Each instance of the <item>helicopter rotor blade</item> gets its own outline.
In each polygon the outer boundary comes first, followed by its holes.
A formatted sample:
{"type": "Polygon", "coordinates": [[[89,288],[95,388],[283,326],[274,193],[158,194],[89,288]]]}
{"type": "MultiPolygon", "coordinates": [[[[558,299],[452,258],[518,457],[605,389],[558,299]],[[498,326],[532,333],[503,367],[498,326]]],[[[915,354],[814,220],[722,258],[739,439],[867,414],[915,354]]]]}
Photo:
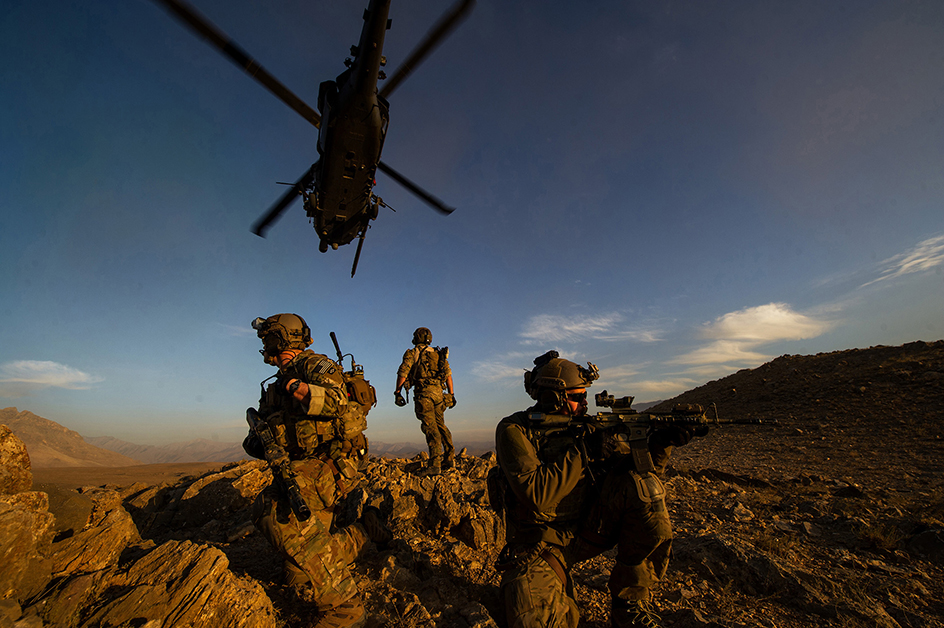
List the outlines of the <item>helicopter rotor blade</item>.
{"type": "Polygon", "coordinates": [[[313,177],[314,166],[312,166],[288,191],[284,193],[274,205],[269,210],[269,211],[254,224],[251,230],[254,234],[264,238],[267,228],[278,219],[282,213],[310,183],[313,177]]]}
{"type": "Polygon", "coordinates": [[[459,0],[439,21],[427,34],[421,42],[413,51],[407,59],[397,70],[392,77],[386,80],[383,87],[379,92],[380,97],[386,98],[400,85],[425,58],[467,15],[474,5],[475,0],[459,0]]]}
{"type": "Polygon", "coordinates": [[[260,65],[232,40],[189,5],[181,0],[155,0],[169,10],[172,14],[218,50],[287,105],[316,127],[320,129],[320,115],[286,87],[260,65]]]}
{"type": "Polygon", "coordinates": [[[449,207],[442,201],[424,190],[383,162],[381,160],[377,167],[388,176],[418,197],[434,209],[445,215],[451,214],[456,209],[453,207],[449,207]]]}

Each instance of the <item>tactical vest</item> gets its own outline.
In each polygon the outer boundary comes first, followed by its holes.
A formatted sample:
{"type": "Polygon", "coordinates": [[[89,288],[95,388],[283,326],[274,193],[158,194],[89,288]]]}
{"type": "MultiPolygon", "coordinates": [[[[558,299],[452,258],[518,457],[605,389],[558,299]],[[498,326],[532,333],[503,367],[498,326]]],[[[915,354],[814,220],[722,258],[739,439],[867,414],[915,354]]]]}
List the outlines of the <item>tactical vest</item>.
{"type": "MultiPolygon", "coordinates": [[[[276,439],[287,451],[292,459],[299,459],[341,448],[344,444],[331,442],[356,439],[366,427],[366,412],[358,403],[349,403],[344,377],[342,370],[336,363],[326,356],[306,350],[281,371],[279,379],[265,388],[260,401],[260,414],[270,426],[276,439]],[[296,379],[325,389],[325,413],[321,415],[309,415],[299,402],[285,390],[281,382],[296,379]]],[[[350,451],[356,447],[344,447],[350,451]]]]}
{"type": "MultiPolygon", "coordinates": [[[[573,433],[569,428],[571,417],[560,415],[546,415],[541,413],[524,411],[502,420],[519,425],[534,448],[538,459],[542,465],[552,466],[560,462],[577,441],[573,433]]],[[[510,487],[504,473],[499,471],[498,477],[492,478],[493,485],[498,480],[506,482],[497,492],[504,494],[504,507],[510,520],[518,524],[529,525],[549,524],[556,527],[578,522],[584,513],[586,499],[590,486],[589,480],[584,478],[550,510],[543,512],[537,512],[518,501],[510,487]]],[[[496,489],[492,486],[489,493],[496,489]]],[[[500,499],[496,493],[496,499],[500,499]]]]}

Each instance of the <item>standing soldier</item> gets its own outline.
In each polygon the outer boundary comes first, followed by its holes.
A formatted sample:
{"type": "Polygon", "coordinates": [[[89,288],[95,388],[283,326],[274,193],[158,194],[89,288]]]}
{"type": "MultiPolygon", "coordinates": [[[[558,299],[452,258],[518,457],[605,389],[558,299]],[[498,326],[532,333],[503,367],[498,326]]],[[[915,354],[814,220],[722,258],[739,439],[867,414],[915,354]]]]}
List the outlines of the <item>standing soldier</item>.
{"type": "Polygon", "coordinates": [[[251,324],[262,341],[264,362],[280,369],[273,382],[263,388],[258,414],[251,408],[247,414],[259,416],[264,438],[255,427],[243,444],[246,451],[255,457],[270,459],[273,447],[280,456],[280,476],[258,496],[252,507],[253,523],[285,559],[285,581],[302,601],[315,604],[322,615],[315,628],[363,626],[368,618],[349,567],[367,540],[384,543],[392,538],[375,509],[366,509],[360,521],[338,530],[333,524],[333,508],[360,479],[359,465],[367,455],[367,441],[362,432],[366,425],[366,415],[370,406],[351,399],[342,368],[330,358],[306,349],[312,343],[309,326],[296,314],[277,314],[266,319],[256,318],[251,324]],[[297,515],[299,494],[306,509],[297,515]]]}
{"type": "Polygon", "coordinates": [[[451,434],[444,422],[444,410],[456,406],[451,370],[448,363],[448,348],[431,348],[432,335],[428,328],[422,327],[414,331],[412,342],[414,347],[405,352],[397,374],[395,394],[396,405],[403,407],[407,403],[400,391],[405,386],[414,388],[414,404],[416,416],[419,420],[428,445],[430,458],[427,475],[440,475],[442,468],[448,469],[454,465],[454,448],[451,434]]]}

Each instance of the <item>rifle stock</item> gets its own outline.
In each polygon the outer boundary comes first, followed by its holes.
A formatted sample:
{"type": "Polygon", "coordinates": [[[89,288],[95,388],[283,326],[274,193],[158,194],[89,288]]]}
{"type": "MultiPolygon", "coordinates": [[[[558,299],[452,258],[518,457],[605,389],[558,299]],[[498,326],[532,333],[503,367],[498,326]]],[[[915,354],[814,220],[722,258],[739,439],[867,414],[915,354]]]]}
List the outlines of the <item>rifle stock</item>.
{"type": "Polygon", "coordinates": [[[311,511],[301,494],[294,472],[291,467],[289,455],[277,442],[268,424],[262,419],[254,408],[248,408],[246,412],[246,418],[251,430],[259,439],[263,446],[264,454],[275,479],[286,493],[292,510],[299,521],[305,521],[311,517],[311,511]]]}

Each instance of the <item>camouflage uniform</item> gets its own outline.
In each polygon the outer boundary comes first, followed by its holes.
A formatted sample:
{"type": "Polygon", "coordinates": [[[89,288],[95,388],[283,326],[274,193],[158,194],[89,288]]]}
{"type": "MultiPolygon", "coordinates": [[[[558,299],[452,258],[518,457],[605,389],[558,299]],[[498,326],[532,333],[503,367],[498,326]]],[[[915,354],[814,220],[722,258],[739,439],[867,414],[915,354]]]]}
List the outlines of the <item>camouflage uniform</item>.
{"type": "Polygon", "coordinates": [[[439,361],[439,353],[428,345],[420,344],[406,351],[397,373],[398,378],[406,378],[408,386],[412,385],[414,392],[414,406],[416,417],[421,421],[421,428],[428,444],[431,465],[438,466],[442,460],[451,462],[454,456],[454,448],[451,433],[444,423],[444,412],[447,406],[444,397],[444,382],[452,376],[447,359],[443,358],[444,365],[441,373],[435,372],[439,361]]]}
{"type": "Polygon", "coordinates": [[[505,499],[507,529],[505,546],[497,567],[502,571],[501,592],[505,604],[508,628],[553,627],[576,627],[579,619],[572,584],[567,574],[577,559],[574,541],[591,489],[576,439],[568,428],[572,416],[546,415],[532,409],[509,416],[500,422],[496,431],[496,449],[498,462],[511,493],[505,499]]]}
{"type": "Polygon", "coordinates": [[[304,597],[322,610],[333,608],[357,595],[358,591],[349,567],[368,538],[362,525],[357,523],[342,529],[333,528],[333,508],[359,480],[359,451],[367,451],[366,437],[358,436],[358,442],[344,441],[336,437],[338,422],[346,413],[364,411],[357,403],[348,400],[340,366],[325,356],[306,350],[281,369],[277,383],[268,386],[260,402],[260,413],[290,457],[301,493],[313,514],[307,521],[299,522],[279,486],[273,484],[260,494],[253,505],[252,516],[255,525],[286,560],[286,583],[305,593],[304,597]],[[308,384],[312,399],[307,407],[290,395],[279,382],[298,379],[308,384]]]}

